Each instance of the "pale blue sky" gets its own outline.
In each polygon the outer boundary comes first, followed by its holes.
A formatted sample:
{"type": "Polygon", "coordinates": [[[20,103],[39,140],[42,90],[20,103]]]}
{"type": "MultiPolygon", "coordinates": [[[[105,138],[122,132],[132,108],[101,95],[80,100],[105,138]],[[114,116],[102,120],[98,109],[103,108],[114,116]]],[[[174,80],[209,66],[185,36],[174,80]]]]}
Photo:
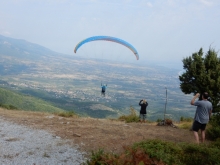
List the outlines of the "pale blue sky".
{"type": "Polygon", "coordinates": [[[137,63],[145,63],[146,65],[156,62],[161,65],[166,65],[174,66],[179,65],[182,69],[182,64],[181,60],[185,57],[190,56],[193,52],[198,51],[201,46],[206,53],[210,45],[217,50],[220,50],[220,0],[107,0],[13,0],[0,0],[0,34],[9,37],[20,39],[24,39],[30,42],[36,43],[58,52],[71,55],[75,55],[74,48],[77,43],[86,38],[97,35],[105,35],[120,38],[132,44],[137,50],[141,59],[137,62],[131,51],[120,45],[107,42],[95,42],[86,44],[78,50],[77,55],[81,56],[98,57],[104,58],[103,56],[111,58],[121,57],[128,60],[133,60],[137,63]]]}

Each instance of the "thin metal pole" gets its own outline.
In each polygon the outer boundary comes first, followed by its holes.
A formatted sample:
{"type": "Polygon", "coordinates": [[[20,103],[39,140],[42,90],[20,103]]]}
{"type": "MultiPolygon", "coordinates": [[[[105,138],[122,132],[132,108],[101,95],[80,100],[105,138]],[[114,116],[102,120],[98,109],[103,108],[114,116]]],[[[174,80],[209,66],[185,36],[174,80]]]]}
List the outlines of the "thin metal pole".
{"type": "Polygon", "coordinates": [[[165,87],[166,91],[166,99],[165,103],[164,116],[164,125],[165,123],[165,117],[166,111],[167,99],[167,87],[165,87]]]}

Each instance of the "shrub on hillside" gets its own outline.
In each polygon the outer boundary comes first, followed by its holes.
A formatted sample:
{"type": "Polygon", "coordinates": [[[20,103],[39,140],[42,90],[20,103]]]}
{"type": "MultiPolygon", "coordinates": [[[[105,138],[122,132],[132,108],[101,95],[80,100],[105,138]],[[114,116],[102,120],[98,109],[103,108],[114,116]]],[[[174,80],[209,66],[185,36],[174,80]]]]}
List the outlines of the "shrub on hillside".
{"type": "Polygon", "coordinates": [[[180,147],[176,144],[169,142],[167,142],[159,140],[145,140],[147,141],[138,142],[140,143],[135,143],[133,146],[135,149],[140,148],[144,150],[150,157],[158,160],[162,160],[164,163],[172,165],[173,164],[177,164],[179,161],[179,157],[182,153],[182,151],[180,147]]]}
{"type": "Polygon", "coordinates": [[[209,147],[216,148],[220,149],[220,137],[218,138],[213,142],[209,145],[211,146],[209,147]]]}
{"type": "Polygon", "coordinates": [[[138,122],[139,120],[139,118],[136,113],[135,109],[131,106],[130,107],[130,114],[121,116],[117,119],[124,121],[128,123],[133,122],[138,122]]]}
{"type": "Polygon", "coordinates": [[[93,152],[90,160],[86,161],[88,165],[106,165],[110,164],[119,165],[123,164],[126,165],[142,165],[146,164],[157,165],[165,165],[163,164],[170,165],[193,165],[197,164],[202,165],[220,165],[219,161],[220,153],[220,139],[215,142],[208,145],[202,145],[204,144],[198,145],[198,144],[165,142],[161,140],[147,140],[137,143],[133,144],[133,146],[124,148],[124,152],[120,154],[106,153],[102,150],[100,150],[97,152],[93,152]]]}
{"type": "Polygon", "coordinates": [[[215,140],[220,137],[220,126],[211,126],[211,127],[207,129],[206,134],[207,134],[207,138],[211,140],[215,140]]]}
{"type": "Polygon", "coordinates": [[[18,108],[12,105],[0,104],[0,107],[11,110],[17,110],[18,108]]]}
{"type": "Polygon", "coordinates": [[[86,162],[87,164],[88,165],[128,165],[166,165],[160,160],[158,160],[147,155],[142,149],[138,149],[136,150],[132,148],[126,147],[124,148],[125,152],[118,155],[116,154],[110,153],[106,153],[102,150],[100,150],[97,152],[92,152],[92,154],[91,159],[86,162]]]}
{"type": "Polygon", "coordinates": [[[216,113],[216,114],[212,116],[210,122],[211,125],[208,129],[207,127],[206,135],[207,133],[207,138],[211,139],[212,140],[217,140],[215,139],[220,138],[220,113],[216,113]]]}
{"type": "Polygon", "coordinates": [[[182,145],[183,155],[184,156],[180,157],[181,162],[182,162],[187,165],[193,165],[197,164],[202,165],[219,165],[220,163],[219,164],[220,151],[217,147],[202,145],[194,144],[190,144],[192,145],[182,145]]]}

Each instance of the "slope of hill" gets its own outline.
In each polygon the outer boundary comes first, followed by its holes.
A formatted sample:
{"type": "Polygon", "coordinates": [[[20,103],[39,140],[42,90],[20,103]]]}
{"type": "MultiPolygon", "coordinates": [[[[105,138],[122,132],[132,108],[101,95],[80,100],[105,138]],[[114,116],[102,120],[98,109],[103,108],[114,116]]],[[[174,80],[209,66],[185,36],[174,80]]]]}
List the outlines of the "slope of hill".
{"type": "Polygon", "coordinates": [[[51,50],[37,44],[32,43],[21,39],[16,39],[7,37],[0,35],[0,54],[4,55],[8,55],[12,57],[19,58],[23,60],[25,59],[36,60],[41,58],[45,56],[54,55],[59,55],[59,54],[51,50]]]}
{"type": "Polygon", "coordinates": [[[65,111],[59,108],[55,107],[47,102],[44,101],[40,99],[35,98],[31,96],[24,95],[17,93],[14,92],[6,89],[0,88],[0,103],[3,104],[8,105],[12,105],[17,108],[19,109],[31,111],[35,111],[50,112],[61,112],[65,111]]]}

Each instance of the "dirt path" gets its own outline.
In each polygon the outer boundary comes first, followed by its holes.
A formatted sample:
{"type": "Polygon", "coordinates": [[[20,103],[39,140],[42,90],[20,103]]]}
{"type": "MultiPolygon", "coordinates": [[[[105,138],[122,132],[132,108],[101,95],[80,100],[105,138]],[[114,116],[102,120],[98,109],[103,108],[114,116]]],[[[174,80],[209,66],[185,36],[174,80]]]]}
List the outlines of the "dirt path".
{"type": "Polygon", "coordinates": [[[82,118],[73,117],[67,118],[58,116],[51,114],[35,112],[20,111],[8,110],[0,109],[0,116],[6,120],[20,125],[24,125],[33,128],[42,129],[47,131],[51,133],[64,139],[69,139],[78,144],[81,150],[87,152],[101,148],[105,149],[107,151],[118,152],[122,151],[123,147],[145,139],[159,139],[167,141],[178,142],[186,142],[190,143],[194,142],[193,134],[188,130],[173,128],[169,126],[157,126],[154,124],[145,123],[147,124],[133,123],[125,123],[121,121],[116,121],[108,119],[104,119],[82,118]]]}

